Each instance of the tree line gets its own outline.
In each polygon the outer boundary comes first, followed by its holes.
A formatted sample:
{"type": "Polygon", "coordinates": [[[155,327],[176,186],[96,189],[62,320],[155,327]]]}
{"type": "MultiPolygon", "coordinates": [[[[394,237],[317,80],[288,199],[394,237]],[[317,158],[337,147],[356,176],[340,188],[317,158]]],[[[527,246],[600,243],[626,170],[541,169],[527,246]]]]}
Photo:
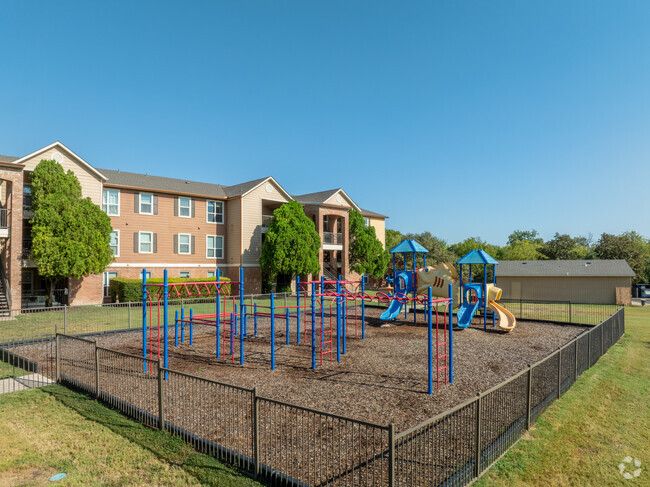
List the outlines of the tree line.
{"type": "MultiPolygon", "coordinates": [[[[556,233],[552,239],[545,241],[541,238],[536,230],[516,230],[511,233],[505,246],[492,245],[478,237],[470,237],[460,242],[450,245],[427,231],[419,234],[411,233],[403,234],[396,230],[386,229],[386,246],[387,252],[405,238],[415,240],[431,251],[427,256],[427,263],[454,262],[473,249],[483,250],[498,260],[578,260],[625,259],[635,273],[634,283],[641,282],[650,282],[650,240],[632,230],[618,235],[603,233],[597,241],[593,242],[591,237],[575,236],[556,233]]],[[[423,258],[419,255],[415,265],[422,266],[423,258]]],[[[401,256],[396,256],[401,264],[401,256]]]]}

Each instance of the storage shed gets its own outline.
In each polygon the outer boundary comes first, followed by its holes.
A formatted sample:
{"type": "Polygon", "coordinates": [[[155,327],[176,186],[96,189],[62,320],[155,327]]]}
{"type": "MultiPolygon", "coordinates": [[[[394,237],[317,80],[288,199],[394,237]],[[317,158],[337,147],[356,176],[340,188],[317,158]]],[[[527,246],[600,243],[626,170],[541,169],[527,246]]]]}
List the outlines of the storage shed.
{"type": "Polygon", "coordinates": [[[616,288],[630,289],[632,278],[636,275],[625,260],[569,260],[541,261],[500,261],[500,265],[496,267],[496,285],[503,290],[502,299],[570,301],[575,303],[616,304],[616,288]]]}

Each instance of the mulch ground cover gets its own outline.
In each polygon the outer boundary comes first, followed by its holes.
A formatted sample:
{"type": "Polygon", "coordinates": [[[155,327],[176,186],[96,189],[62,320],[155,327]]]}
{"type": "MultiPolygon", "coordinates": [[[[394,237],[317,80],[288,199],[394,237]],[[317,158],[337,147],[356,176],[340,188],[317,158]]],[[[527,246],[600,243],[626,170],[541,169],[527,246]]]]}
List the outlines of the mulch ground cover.
{"type": "MultiPolygon", "coordinates": [[[[468,329],[454,331],[454,382],[447,384],[441,379],[440,388],[436,389],[434,368],[434,393],[427,395],[427,327],[420,314],[418,323],[394,321],[387,326],[378,319],[381,309],[366,307],[366,338],[362,341],[360,323],[356,339],[354,322],[348,324],[347,352],[337,363],[335,343],[332,360],[326,355],[322,367],[317,353],[317,369],[311,370],[311,338],[299,345],[295,343],[296,326],[295,319],[291,320],[290,332],[291,344],[285,345],[285,320],[276,319],[276,369],[271,371],[270,318],[258,319],[258,337],[248,336],[244,343],[245,365],[239,365],[239,341],[235,341],[235,363],[229,355],[218,360],[215,355],[215,327],[195,326],[193,344],[189,345],[189,329],[185,329],[185,342],[174,348],[174,329],[170,326],[169,368],[178,371],[226,383],[250,388],[257,387],[259,395],[273,399],[379,424],[395,423],[397,431],[401,431],[450,408],[501,382],[546,356],[584,331],[584,327],[546,323],[518,321],[514,331],[507,333],[498,331],[489,324],[486,332],[478,318],[468,329]]],[[[131,332],[97,337],[99,346],[137,355],[142,354],[142,339],[140,334],[131,332]]],[[[252,319],[248,319],[248,335],[253,333],[252,319]]]]}

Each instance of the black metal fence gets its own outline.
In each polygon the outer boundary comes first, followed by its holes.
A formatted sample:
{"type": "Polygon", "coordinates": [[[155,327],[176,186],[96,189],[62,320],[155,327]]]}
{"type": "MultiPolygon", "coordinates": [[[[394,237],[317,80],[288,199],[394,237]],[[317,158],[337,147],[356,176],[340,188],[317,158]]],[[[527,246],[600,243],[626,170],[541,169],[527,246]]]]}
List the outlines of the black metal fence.
{"type": "Polygon", "coordinates": [[[624,312],[621,308],[547,357],[473,399],[398,434],[392,425],[384,426],[298,406],[258,396],[256,389],[248,389],[205,379],[163,368],[159,362],[98,347],[93,340],[56,334],[56,381],[87,391],[144,424],[163,429],[181,437],[199,451],[216,457],[270,482],[295,485],[405,485],[464,485],[476,478],[507,450],[550,404],[571,386],[578,376],[597,361],[624,333],[624,312]]]}

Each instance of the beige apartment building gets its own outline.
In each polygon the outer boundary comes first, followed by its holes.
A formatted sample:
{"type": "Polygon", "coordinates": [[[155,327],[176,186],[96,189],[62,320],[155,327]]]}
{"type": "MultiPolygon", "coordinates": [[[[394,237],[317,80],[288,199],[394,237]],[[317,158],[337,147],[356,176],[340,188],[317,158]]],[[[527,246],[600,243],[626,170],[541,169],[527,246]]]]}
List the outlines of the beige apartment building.
{"type": "Polygon", "coordinates": [[[274,178],[269,177],[230,186],[95,168],[58,141],[23,157],[0,156],[0,296],[0,307],[14,308],[44,305],[45,285],[30,257],[31,241],[31,212],[30,173],[41,160],[54,159],[66,169],[73,171],[81,183],[83,196],[89,197],[110,216],[112,225],[111,244],[115,258],[102,275],[87,276],[80,280],[68,279],[56,285],[55,302],[69,304],[98,304],[106,298],[110,279],[117,277],[137,278],[145,268],[149,277],[162,277],[165,268],[169,277],[214,277],[217,266],[226,277],[238,279],[240,267],[244,269],[246,292],[261,292],[262,274],[259,264],[262,243],[274,210],[287,201],[296,200],[303,205],[306,215],[313,220],[323,243],[319,254],[322,275],[352,277],[348,262],[348,210],[352,208],[362,213],[368,225],[374,226],[378,237],[384,244],[386,216],[362,209],[341,189],[291,196],[274,178]]]}

